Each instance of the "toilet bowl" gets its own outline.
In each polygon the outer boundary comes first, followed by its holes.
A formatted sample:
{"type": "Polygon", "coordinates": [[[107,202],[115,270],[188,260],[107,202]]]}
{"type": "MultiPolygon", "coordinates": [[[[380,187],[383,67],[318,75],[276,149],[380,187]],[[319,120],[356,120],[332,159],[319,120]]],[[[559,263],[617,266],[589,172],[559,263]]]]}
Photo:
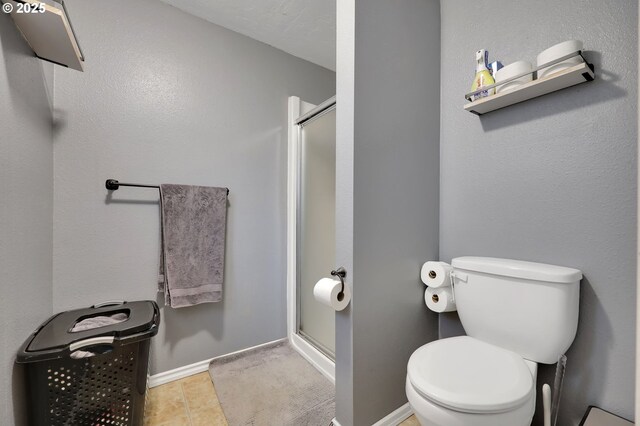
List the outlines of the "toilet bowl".
{"type": "Polygon", "coordinates": [[[575,337],[578,322],[579,288],[582,273],[578,269],[514,260],[477,257],[462,257],[453,259],[451,277],[458,314],[467,336],[452,337],[431,342],[417,349],[408,362],[405,389],[408,400],[421,426],[530,426],[535,408],[537,363],[553,364],[569,348],[575,337]]]}
{"type": "Polygon", "coordinates": [[[439,340],[423,346],[414,352],[409,362],[406,383],[406,393],[410,404],[421,426],[530,426],[535,407],[535,377],[538,364],[525,360],[515,353],[466,336],[439,340]]]}

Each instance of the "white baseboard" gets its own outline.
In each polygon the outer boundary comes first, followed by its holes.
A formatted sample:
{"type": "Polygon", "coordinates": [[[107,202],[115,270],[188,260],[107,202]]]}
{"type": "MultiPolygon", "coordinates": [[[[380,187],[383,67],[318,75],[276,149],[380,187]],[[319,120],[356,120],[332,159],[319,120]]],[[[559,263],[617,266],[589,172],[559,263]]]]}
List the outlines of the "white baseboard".
{"type": "MultiPolygon", "coordinates": [[[[406,404],[402,406],[374,424],[373,426],[397,426],[413,414],[413,412],[408,402],[406,404]]],[[[334,418],[332,421],[332,426],[341,426],[339,422],[334,418]]]]}
{"type": "Polygon", "coordinates": [[[335,363],[302,338],[296,334],[291,334],[290,339],[290,343],[297,352],[311,364],[322,374],[334,384],[335,384],[335,363]]]}
{"type": "Polygon", "coordinates": [[[244,349],[220,356],[201,361],[164,372],[149,376],[148,381],[148,387],[151,388],[158,386],[177,380],[196,374],[203,372],[208,371],[210,364],[213,360],[264,347],[265,346],[272,345],[286,339],[279,339],[274,341],[265,343],[244,349]]]}
{"type": "Polygon", "coordinates": [[[207,371],[210,363],[213,359],[209,359],[201,361],[186,366],[178,367],[178,368],[152,375],[148,378],[148,387],[151,388],[158,386],[177,380],[196,374],[207,371]]]}
{"type": "Polygon", "coordinates": [[[414,413],[409,403],[405,404],[397,409],[374,424],[373,426],[396,426],[409,417],[414,413]]]}

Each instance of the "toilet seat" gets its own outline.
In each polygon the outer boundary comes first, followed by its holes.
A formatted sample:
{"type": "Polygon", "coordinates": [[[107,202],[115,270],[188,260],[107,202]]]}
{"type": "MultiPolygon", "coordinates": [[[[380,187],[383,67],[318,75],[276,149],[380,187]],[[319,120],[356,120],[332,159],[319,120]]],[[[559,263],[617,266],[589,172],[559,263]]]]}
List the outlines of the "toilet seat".
{"type": "Polygon", "coordinates": [[[439,340],[420,347],[412,355],[408,364],[408,378],[411,384],[421,396],[437,404],[453,410],[469,413],[498,413],[513,410],[530,400],[534,395],[534,382],[531,371],[522,357],[513,352],[467,336],[462,336],[439,340]]]}

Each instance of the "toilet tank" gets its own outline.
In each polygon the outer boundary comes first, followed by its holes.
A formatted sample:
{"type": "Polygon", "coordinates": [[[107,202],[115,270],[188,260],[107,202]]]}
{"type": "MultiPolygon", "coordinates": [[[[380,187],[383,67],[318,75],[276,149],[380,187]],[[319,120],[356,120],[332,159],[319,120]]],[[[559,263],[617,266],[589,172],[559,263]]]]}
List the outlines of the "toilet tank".
{"type": "Polygon", "coordinates": [[[579,305],[579,284],[582,277],[581,271],[571,268],[515,260],[481,257],[461,257],[452,259],[455,300],[459,316],[467,335],[518,353],[524,358],[536,362],[550,364],[557,362],[560,355],[564,354],[573,342],[577,329],[579,305]]]}

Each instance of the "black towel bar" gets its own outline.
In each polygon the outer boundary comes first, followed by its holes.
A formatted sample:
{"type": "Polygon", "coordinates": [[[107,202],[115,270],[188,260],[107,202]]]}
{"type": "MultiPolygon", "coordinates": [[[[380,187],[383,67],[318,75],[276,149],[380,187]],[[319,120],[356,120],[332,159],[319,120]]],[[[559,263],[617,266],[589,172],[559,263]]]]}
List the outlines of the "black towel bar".
{"type": "MultiPolygon", "coordinates": [[[[159,185],[136,184],[132,183],[122,183],[117,180],[113,179],[107,179],[105,183],[106,189],[111,191],[114,190],[118,190],[120,186],[136,187],[153,188],[160,189],[159,185]]],[[[229,190],[227,187],[227,195],[229,194],[229,190]]]]}

